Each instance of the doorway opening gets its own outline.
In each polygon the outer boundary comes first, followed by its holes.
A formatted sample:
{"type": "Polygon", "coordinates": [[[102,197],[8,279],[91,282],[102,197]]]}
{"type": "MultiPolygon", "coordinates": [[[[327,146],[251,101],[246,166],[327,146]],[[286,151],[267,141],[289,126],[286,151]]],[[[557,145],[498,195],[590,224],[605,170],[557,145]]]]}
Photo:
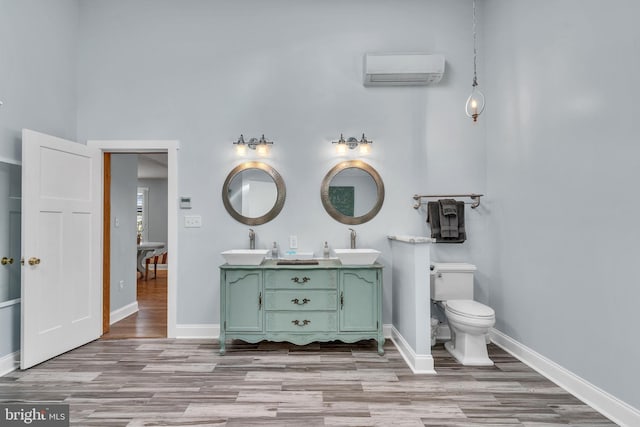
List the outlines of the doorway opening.
{"type": "Polygon", "coordinates": [[[105,153],[105,166],[110,162],[111,176],[105,173],[104,187],[111,186],[104,194],[110,196],[104,200],[105,207],[109,206],[110,214],[104,213],[105,222],[109,219],[110,261],[110,306],[108,330],[103,330],[103,339],[149,338],[165,338],[167,334],[167,234],[167,153],[105,153]],[[137,253],[134,252],[134,241],[137,246],[137,253]]]}
{"type": "MultiPolygon", "coordinates": [[[[177,217],[178,213],[177,180],[177,153],[180,142],[172,140],[92,140],[86,144],[100,149],[103,154],[104,173],[103,180],[103,328],[103,334],[109,333],[114,326],[122,326],[121,330],[114,330],[108,335],[103,335],[104,338],[166,337],[171,338],[176,337],[177,217]],[[153,156],[159,153],[166,157],[166,199],[165,222],[166,240],[163,240],[163,247],[167,254],[166,263],[159,262],[155,270],[152,260],[146,280],[144,273],[140,274],[138,269],[134,278],[137,309],[132,311],[133,316],[123,316],[126,321],[118,325],[111,323],[111,291],[118,288],[113,286],[111,274],[111,262],[112,246],[115,242],[111,238],[112,227],[118,220],[111,215],[111,205],[112,199],[111,186],[106,184],[111,180],[111,156],[117,154],[141,154],[146,157],[153,156]],[[139,322],[142,319],[154,328],[152,332],[139,322]]],[[[134,231],[131,237],[132,245],[127,244],[130,250],[136,251],[137,219],[137,187],[141,185],[137,181],[133,183],[135,189],[131,206],[132,220],[134,224],[134,231]]],[[[133,257],[137,267],[138,261],[134,251],[133,257]]],[[[149,205],[152,205],[152,192],[149,196],[149,205]]],[[[148,239],[153,239],[152,235],[148,235],[148,239]]]]}

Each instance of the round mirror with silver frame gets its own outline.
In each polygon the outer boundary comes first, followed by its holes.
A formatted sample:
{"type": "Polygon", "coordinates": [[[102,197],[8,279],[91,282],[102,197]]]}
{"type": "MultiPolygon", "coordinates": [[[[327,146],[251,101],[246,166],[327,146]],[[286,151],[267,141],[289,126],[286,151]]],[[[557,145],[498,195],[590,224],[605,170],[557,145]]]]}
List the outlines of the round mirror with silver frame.
{"type": "Polygon", "coordinates": [[[341,223],[351,225],[357,225],[370,221],[380,210],[384,200],[384,185],[380,176],[372,166],[360,160],[352,160],[339,163],[330,170],[323,179],[321,187],[321,198],[323,206],[329,215],[341,223]]]}
{"type": "Polygon", "coordinates": [[[278,215],[284,206],[286,191],[285,183],[281,176],[273,167],[261,162],[249,161],[236,166],[228,175],[223,185],[222,192],[223,203],[228,213],[236,220],[247,225],[260,225],[270,221],[278,215]]]}

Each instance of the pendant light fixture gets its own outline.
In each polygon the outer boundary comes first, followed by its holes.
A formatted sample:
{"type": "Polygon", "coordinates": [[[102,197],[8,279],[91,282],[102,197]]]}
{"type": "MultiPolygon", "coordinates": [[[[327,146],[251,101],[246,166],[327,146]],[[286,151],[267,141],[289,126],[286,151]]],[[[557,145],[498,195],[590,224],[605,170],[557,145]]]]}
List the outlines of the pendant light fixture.
{"type": "Polygon", "coordinates": [[[483,93],[478,89],[477,74],[477,52],[476,13],[476,0],[473,0],[473,75],[472,91],[466,102],[465,110],[467,116],[472,118],[474,122],[477,122],[478,116],[484,111],[485,105],[485,99],[483,93]]]}

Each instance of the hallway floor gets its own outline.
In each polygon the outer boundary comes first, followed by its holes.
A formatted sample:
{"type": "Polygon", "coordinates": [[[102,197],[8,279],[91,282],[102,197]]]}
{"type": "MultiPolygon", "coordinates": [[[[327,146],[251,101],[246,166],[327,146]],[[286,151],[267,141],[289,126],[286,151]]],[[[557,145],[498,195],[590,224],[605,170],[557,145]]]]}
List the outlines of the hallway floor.
{"type": "Polygon", "coordinates": [[[139,311],[111,325],[109,332],[103,335],[102,339],[147,338],[166,338],[167,324],[167,270],[157,270],[157,277],[154,277],[153,268],[149,273],[149,279],[138,278],[137,283],[137,298],[139,311]]]}
{"type": "Polygon", "coordinates": [[[238,341],[230,342],[225,356],[218,355],[219,343],[215,340],[130,339],[126,340],[98,340],[25,371],[15,371],[0,378],[0,400],[64,402],[70,404],[71,426],[306,426],[491,426],[609,426],[613,423],[494,345],[490,345],[490,357],[497,363],[492,367],[464,367],[455,363],[440,343],[433,350],[438,375],[413,375],[390,340],[386,341],[384,357],[377,355],[375,342],[365,341],[354,344],[332,343],[315,343],[304,346],[267,342],[249,344],[238,341]]]}

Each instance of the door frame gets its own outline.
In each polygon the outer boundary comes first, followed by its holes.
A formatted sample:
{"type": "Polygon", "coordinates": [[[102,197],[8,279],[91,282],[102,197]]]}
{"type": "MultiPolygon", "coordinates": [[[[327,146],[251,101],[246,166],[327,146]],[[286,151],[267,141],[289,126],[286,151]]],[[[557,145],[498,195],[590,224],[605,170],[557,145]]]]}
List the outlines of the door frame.
{"type": "MultiPolygon", "coordinates": [[[[168,156],[167,170],[168,174],[167,187],[167,250],[170,255],[168,258],[167,293],[167,338],[176,338],[177,328],[177,287],[178,265],[178,214],[179,210],[178,195],[178,151],[181,143],[177,140],[88,140],[86,145],[98,148],[103,154],[103,163],[105,153],[127,153],[166,152],[168,156]]],[[[110,255],[104,250],[105,242],[103,237],[103,260],[110,255]]],[[[102,212],[104,212],[104,198],[102,198],[102,212]]],[[[102,186],[104,192],[104,175],[102,186]]],[[[103,313],[103,318],[108,314],[103,313]]],[[[103,275],[108,273],[103,271],[103,275]]]]}

